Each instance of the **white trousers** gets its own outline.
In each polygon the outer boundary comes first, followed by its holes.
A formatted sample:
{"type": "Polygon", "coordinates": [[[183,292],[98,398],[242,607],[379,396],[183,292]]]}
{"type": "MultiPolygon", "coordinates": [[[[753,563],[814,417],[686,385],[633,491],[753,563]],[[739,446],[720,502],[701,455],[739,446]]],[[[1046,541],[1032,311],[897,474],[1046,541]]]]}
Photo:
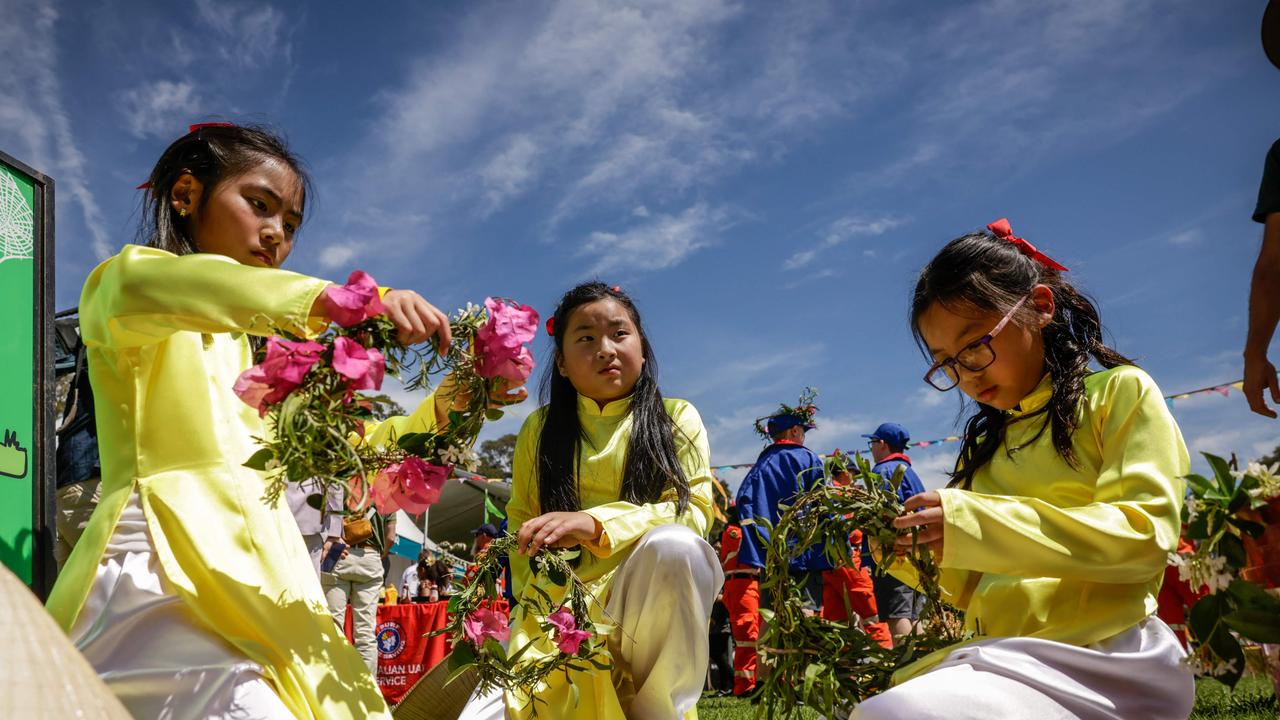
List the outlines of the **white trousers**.
{"type": "Polygon", "coordinates": [[[261,673],[262,668],[196,618],[163,575],[152,547],[135,491],[110,542],[87,599],[69,635],[71,640],[135,719],[188,720],[293,720],[293,716],[261,673]]]}
{"type": "MultiPolygon", "coordinates": [[[[607,641],[616,665],[613,672],[624,679],[618,697],[628,717],[645,720],[676,720],[695,707],[703,689],[709,662],[709,619],[715,595],[723,583],[723,573],[713,547],[686,526],[671,524],[651,529],[637,542],[614,576],[605,609],[618,625],[607,641]]],[[[472,695],[459,720],[503,720],[506,707],[501,693],[496,692],[484,696],[472,695]]]]}
{"type": "Polygon", "coordinates": [[[1185,720],[1193,709],[1195,690],[1194,675],[1181,663],[1185,653],[1174,632],[1154,615],[1112,638],[1084,647],[1033,638],[1007,638],[979,641],[954,650],[937,668],[857,705],[850,720],[878,720],[902,717],[914,720],[988,720],[992,718],[1033,718],[1037,720],[1185,720]]]}

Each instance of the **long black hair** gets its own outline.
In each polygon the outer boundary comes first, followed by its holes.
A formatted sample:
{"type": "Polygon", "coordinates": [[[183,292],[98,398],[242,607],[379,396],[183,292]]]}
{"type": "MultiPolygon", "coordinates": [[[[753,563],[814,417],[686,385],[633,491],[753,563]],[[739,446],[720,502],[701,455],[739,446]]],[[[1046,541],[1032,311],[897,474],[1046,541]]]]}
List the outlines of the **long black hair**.
{"type": "Polygon", "coordinates": [[[191,254],[198,251],[190,230],[190,217],[181,216],[170,204],[170,193],[174,185],[183,174],[190,174],[200,181],[204,188],[200,203],[206,202],[219,182],[235,177],[264,162],[272,160],[282,162],[294,172],[302,189],[302,210],[312,186],[303,161],[291,152],[281,137],[264,127],[234,125],[227,123],[211,123],[194,127],[190,132],[172,143],[161,155],[148,179],[143,221],[139,229],[139,242],[179,255],[191,254]]]}
{"type": "MultiPolygon", "coordinates": [[[[919,328],[920,317],[934,302],[950,309],[987,311],[999,315],[1007,313],[1018,301],[1028,296],[1038,283],[1051,289],[1055,305],[1053,318],[1042,330],[1046,370],[1051,375],[1052,395],[1046,407],[1023,418],[1046,416],[1040,429],[1028,444],[1039,438],[1048,426],[1056,452],[1073,468],[1078,464],[1071,440],[1079,422],[1079,414],[1090,357],[1106,368],[1134,363],[1105,344],[1098,310],[1093,301],[1073,287],[1060,273],[1023,254],[1017,246],[987,231],[964,235],[948,243],[920,273],[911,301],[911,324],[917,344],[928,357],[928,350],[919,328]]],[[[976,471],[989,461],[1004,441],[1009,415],[991,406],[977,402],[978,410],[966,423],[961,450],[949,486],[968,488],[976,471]]],[[[1014,321],[1029,321],[1036,311],[1027,304],[1015,316],[1014,321]]],[[[1010,454],[1024,446],[1007,449],[1010,454]]]]}
{"type": "MultiPolygon", "coordinates": [[[[657,361],[642,324],[639,312],[630,297],[619,289],[597,282],[587,282],[572,288],[559,301],[552,320],[555,355],[561,357],[565,333],[571,314],[582,305],[608,298],[615,300],[626,309],[639,334],[644,362],[630,402],[631,432],[625,456],[621,500],[639,504],[655,503],[669,489],[675,489],[678,517],[688,508],[690,489],[689,482],[679,462],[675,436],[679,429],[667,412],[657,381],[657,361]]],[[[580,510],[578,479],[580,464],[580,441],[587,439],[578,414],[578,393],[569,380],[558,372],[556,363],[547,363],[540,389],[540,403],[547,407],[536,448],[540,512],[580,510]]]]}

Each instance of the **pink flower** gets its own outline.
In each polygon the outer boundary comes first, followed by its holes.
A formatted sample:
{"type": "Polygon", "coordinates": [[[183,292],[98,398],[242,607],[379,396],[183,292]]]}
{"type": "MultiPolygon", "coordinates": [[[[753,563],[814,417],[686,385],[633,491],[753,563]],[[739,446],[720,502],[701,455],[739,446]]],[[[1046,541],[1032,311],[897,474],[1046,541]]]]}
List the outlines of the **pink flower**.
{"type": "Polygon", "coordinates": [[[351,389],[380,389],[385,373],[385,359],[377,349],[364,347],[358,342],[348,337],[340,336],[335,339],[332,364],[335,371],[351,380],[351,389]]]}
{"type": "Polygon", "coordinates": [[[324,346],[311,341],[294,342],[272,337],[267,340],[267,355],[263,362],[244,371],[237,379],[232,390],[247,404],[258,409],[260,416],[265,416],[270,406],[280,402],[302,383],[304,376],[320,359],[324,346]]]}
{"type": "Polygon", "coordinates": [[[488,312],[488,321],[478,330],[476,338],[477,373],[484,378],[504,377],[514,382],[525,382],[534,368],[532,356],[525,344],[531,341],[537,333],[539,316],[533,308],[487,297],[484,303],[488,312]]]}
{"type": "Polygon", "coordinates": [[[451,470],[450,466],[430,464],[415,456],[409,456],[403,462],[390,465],[381,471],[374,479],[372,485],[372,496],[379,513],[386,514],[402,509],[411,514],[418,514],[439,500],[440,494],[451,470]]]}
{"type": "Polygon", "coordinates": [[[350,327],[367,319],[384,313],[385,309],[380,299],[377,285],[373,278],[363,271],[353,271],[348,278],[347,284],[343,286],[331,285],[325,288],[322,295],[324,308],[333,321],[344,327],[350,327]]]}
{"type": "Polygon", "coordinates": [[[479,648],[487,638],[492,638],[500,642],[506,641],[510,633],[507,619],[502,613],[486,608],[479,608],[464,619],[463,624],[464,636],[479,648]]]}
{"type": "Polygon", "coordinates": [[[563,653],[573,655],[577,653],[582,642],[590,638],[592,633],[577,629],[576,620],[568,609],[562,607],[547,617],[547,622],[556,629],[555,638],[559,650],[563,653]]]}

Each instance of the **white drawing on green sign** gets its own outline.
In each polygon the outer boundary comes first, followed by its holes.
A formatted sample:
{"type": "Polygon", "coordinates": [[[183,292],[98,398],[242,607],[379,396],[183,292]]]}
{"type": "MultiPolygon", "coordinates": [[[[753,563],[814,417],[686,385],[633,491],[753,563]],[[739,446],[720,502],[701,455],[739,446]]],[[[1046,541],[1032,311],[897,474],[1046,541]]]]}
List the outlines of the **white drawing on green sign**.
{"type": "Polygon", "coordinates": [[[27,473],[27,450],[19,444],[16,431],[10,430],[5,430],[3,443],[0,447],[0,474],[16,478],[24,478],[27,473]]]}
{"type": "Polygon", "coordinates": [[[34,222],[32,210],[10,173],[0,170],[0,263],[10,259],[34,259],[34,222]]]}

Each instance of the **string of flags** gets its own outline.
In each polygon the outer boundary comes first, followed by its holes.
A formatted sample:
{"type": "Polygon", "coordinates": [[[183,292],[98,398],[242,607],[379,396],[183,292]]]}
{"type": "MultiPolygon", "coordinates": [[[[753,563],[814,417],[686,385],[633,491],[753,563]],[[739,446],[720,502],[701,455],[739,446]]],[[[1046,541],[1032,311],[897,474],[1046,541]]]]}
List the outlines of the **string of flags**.
{"type": "MultiPolygon", "coordinates": [[[[1224,397],[1229,396],[1231,390],[1243,392],[1243,379],[1234,382],[1206,387],[1170,395],[1164,397],[1167,407],[1172,410],[1176,401],[1185,400],[1194,396],[1211,393],[1216,393],[1224,397]]],[[[909,448],[921,448],[961,441],[961,436],[949,436],[941,438],[907,443],[909,448]]],[[[716,471],[749,468],[755,463],[740,463],[734,464],[713,466],[711,470],[716,471]]],[[[823,460],[827,459],[828,455],[819,455],[823,460]]],[[[861,451],[855,451],[856,455],[861,451]]]]}
{"type": "MultiPolygon", "coordinates": [[[[1165,396],[1164,400],[1171,411],[1174,407],[1175,402],[1187,399],[1197,395],[1215,393],[1225,397],[1229,396],[1231,390],[1243,392],[1243,379],[1234,382],[1210,386],[1193,390],[1165,396]]],[[[495,482],[508,482],[502,478],[490,478],[455,467],[453,472],[458,482],[464,482],[468,480],[490,483],[495,482]]],[[[958,436],[945,436],[947,437],[907,443],[909,448],[922,448],[954,442],[959,442],[962,438],[958,436]]],[[[713,471],[722,471],[749,468],[753,466],[754,462],[711,466],[713,471]]],[[[823,460],[827,459],[828,455],[819,455],[823,460]]],[[[861,452],[855,450],[855,455],[861,452]]]]}

